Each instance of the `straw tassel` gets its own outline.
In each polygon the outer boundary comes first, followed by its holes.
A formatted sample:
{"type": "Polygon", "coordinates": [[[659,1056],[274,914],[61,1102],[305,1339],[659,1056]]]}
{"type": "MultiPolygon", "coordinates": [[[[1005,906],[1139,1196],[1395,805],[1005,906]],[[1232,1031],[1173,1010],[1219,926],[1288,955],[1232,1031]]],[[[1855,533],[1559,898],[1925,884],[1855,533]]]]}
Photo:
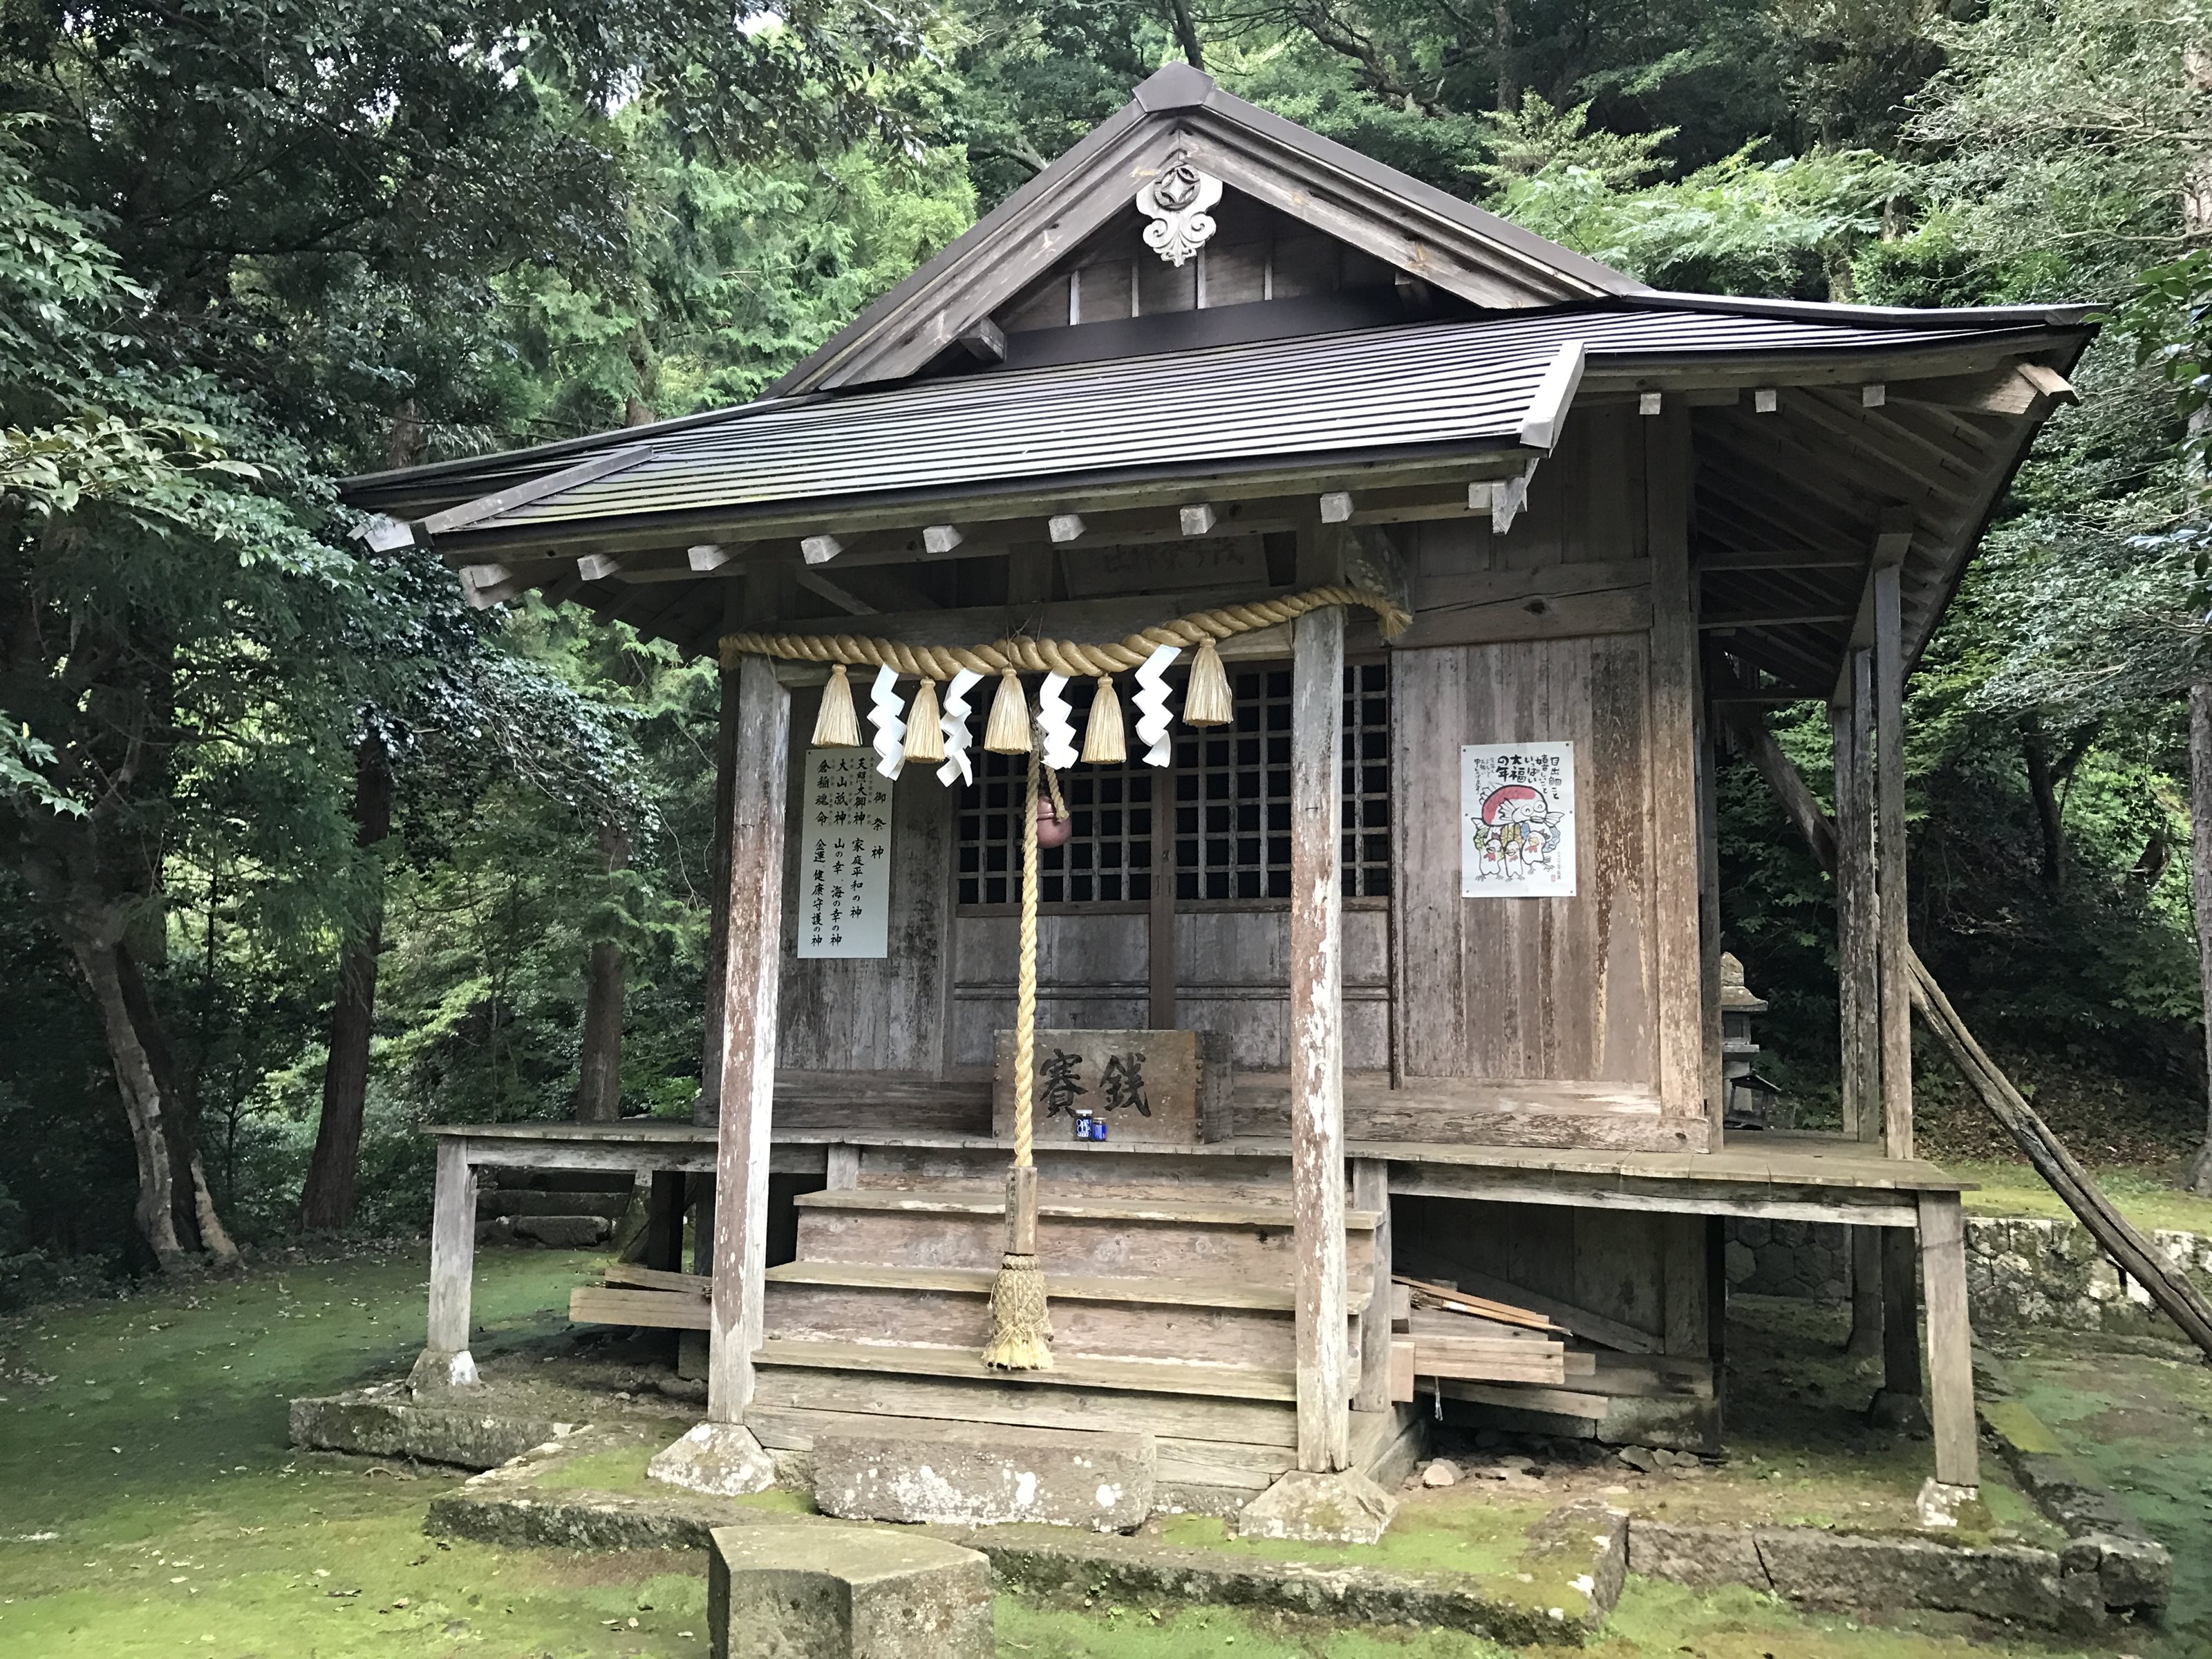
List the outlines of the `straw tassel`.
{"type": "Polygon", "coordinates": [[[936,682],[927,678],[923,678],[908,713],[903,752],[908,760],[928,763],[940,762],[945,758],[936,682]]]}
{"type": "Polygon", "coordinates": [[[1234,720],[1233,703],[1228,680],[1212,637],[1202,639],[1191,667],[1182,716],[1188,726],[1202,727],[1228,725],[1234,720]]]}
{"type": "Polygon", "coordinates": [[[984,746],[988,752],[1011,755],[1028,753],[1032,748],[1027,702],[1017,673],[1012,669],[1004,670],[988,721],[984,746]]]}
{"type": "Polygon", "coordinates": [[[811,740],[814,747],[848,748],[861,746],[857,719],[845,665],[833,665],[830,679],[824,688],[811,740]]]}
{"type": "Polygon", "coordinates": [[[1089,714],[1081,759],[1085,764],[1119,765],[1127,760],[1121,713],[1110,675],[1101,674],[1097,678],[1097,688],[1089,714]]]}

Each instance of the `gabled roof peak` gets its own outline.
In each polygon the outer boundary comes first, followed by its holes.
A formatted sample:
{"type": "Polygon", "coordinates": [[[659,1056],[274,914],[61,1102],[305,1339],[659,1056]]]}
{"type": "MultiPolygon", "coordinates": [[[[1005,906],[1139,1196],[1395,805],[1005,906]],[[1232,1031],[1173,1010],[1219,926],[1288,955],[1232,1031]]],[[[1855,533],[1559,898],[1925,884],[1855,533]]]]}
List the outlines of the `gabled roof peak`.
{"type": "Polygon", "coordinates": [[[1218,84],[1200,69],[1186,62],[1176,60],[1158,70],[1134,90],[1133,101],[1148,112],[1158,113],[1203,105],[1218,84]]]}
{"type": "Polygon", "coordinates": [[[1515,310],[1648,293],[1644,283],[1235,96],[1195,67],[1177,62],[1154,72],[1121,108],[786,375],[770,390],[782,395],[907,379],[925,368],[1111,220],[1133,210],[1139,191],[1171,166],[1187,163],[1236,191],[1420,282],[1484,310],[1515,310]]]}

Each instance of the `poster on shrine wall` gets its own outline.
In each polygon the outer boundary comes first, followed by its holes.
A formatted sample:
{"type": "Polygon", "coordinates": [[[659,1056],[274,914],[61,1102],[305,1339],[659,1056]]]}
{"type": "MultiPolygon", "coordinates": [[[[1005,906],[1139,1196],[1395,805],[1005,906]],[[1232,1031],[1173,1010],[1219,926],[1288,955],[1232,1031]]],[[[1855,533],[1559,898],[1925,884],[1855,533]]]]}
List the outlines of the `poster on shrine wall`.
{"type": "Polygon", "coordinates": [[[1462,749],[1462,895],[1467,897],[1569,896],[1576,893],[1575,771],[1571,740],[1510,744],[1472,744],[1462,749]]]}
{"type": "Polygon", "coordinates": [[[887,927],[890,905],[892,782],[875,770],[875,753],[863,749],[809,749],[805,759],[804,807],[799,824],[801,876],[797,935],[799,958],[884,958],[887,954],[887,927]]]}

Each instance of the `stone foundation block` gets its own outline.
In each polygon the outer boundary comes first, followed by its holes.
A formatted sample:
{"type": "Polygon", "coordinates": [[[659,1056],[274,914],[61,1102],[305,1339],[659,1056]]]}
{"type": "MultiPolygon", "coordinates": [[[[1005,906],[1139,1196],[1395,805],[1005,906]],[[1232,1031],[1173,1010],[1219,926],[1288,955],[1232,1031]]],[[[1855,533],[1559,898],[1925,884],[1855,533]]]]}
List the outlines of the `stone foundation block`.
{"type": "Polygon", "coordinates": [[[594,1215],[570,1215],[543,1216],[524,1215],[513,1218],[512,1230],[515,1237],[532,1239],[543,1244],[561,1248],[586,1248],[603,1243],[611,1236],[612,1224],[605,1217],[594,1215]]]}
{"type": "Polygon", "coordinates": [[[770,1456],[750,1431],[739,1425],[703,1421],[653,1457],[647,1466],[648,1479],[713,1496],[738,1497],[762,1492],[775,1483],[775,1471],[770,1456]]]}
{"type": "Polygon", "coordinates": [[[921,1429],[821,1432],[813,1437],[813,1488],[821,1512],[844,1519],[970,1525],[1036,1522],[1109,1532],[1133,1530],[1152,1511],[1156,1495],[1157,1447],[1150,1433],[1021,1429],[988,1425],[944,1424],[921,1429]]]}
{"type": "Polygon", "coordinates": [[[537,1446],[567,1437],[577,1425],[544,1416],[451,1404],[418,1404],[400,1385],[388,1384],[339,1396],[296,1399],[289,1407],[291,1443],[304,1449],[327,1450],[372,1456],[404,1457],[478,1470],[492,1468],[537,1446]]]}
{"type": "Polygon", "coordinates": [[[1702,1589],[1741,1584],[1764,1591],[1771,1588],[1751,1531],[1739,1527],[1665,1524],[1638,1518],[1629,1530],[1628,1570],[1639,1575],[1702,1589]]]}
{"type": "Polygon", "coordinates": [[[1316,1542],[1370,1544],[1379,1540],[1395,1514],[1396,1499],[1357,1470],[1325,1474],[1293,1470],[1284,1474],[1238,1512],[1235,1525],[1238,1536],[1316,1542]]]}
{"type": "Polygon", "coordinates": [[[991,1659],[993,1570],[983,1554],[935,1538],[877,1528],[818,1525],[720,1527],[711,1532],[708,1618],[714,1659],[991,1659]]]}
{"type": "Polygon", "coordinates": [[[1755,1528],[1757,1547],[1774,1591],[1792,1601],[1815,1607],[1839,1608],[1920,1607],[2066,1628],[2091,1628],[2101,1621],[2104,1610],[2097,1581],[2085,1575],[2061,1575],[2057,1559],[2046,1551],[2007,1546],[1967,1549],[1912,1540],[1861,1538],[1808,1528],[1755,1528]]]}

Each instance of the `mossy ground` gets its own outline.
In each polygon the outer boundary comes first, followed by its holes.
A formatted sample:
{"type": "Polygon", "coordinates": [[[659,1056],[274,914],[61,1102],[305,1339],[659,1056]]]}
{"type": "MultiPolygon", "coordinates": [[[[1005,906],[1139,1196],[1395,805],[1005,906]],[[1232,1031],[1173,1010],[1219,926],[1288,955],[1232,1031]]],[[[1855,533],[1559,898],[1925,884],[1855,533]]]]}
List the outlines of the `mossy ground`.
{"type": "MultiPolygon", "coordinates": [[[[420,1250],[277,1267],[0,1322],[0,1654],[24,1659],[213,1656],[219,1659],[488,1655],[492,1659],[706,1655],[703,1561],[696,1554],[584,1556],[425,1539],[420,1528],[428,1498],[458,1474],[292,1452],[284,1438],[287,1401],[396,1374],[419,1345],[425,1267],[420,1250]]],[[[2204,1442],[2212,1396],[2206,1373],[2127,1354],[2027,1361],[2032,1403],[2058,1434],[2145,1501],[2146,1519],[2174,1547],[2186,1618],[2199,1622],[2212,1602],[2212,1451],[2204,1442]]],[[[1074,1659],[1161,1659],[1210,1654],[1340,1659],[1476,1659],[1504,1650],[1449,1633],[1347,1629],[1213,1610],[1043,1604],[1000,1599],[1000,1652],[1074,1659]]],[[[1871,1631],[1842,1618],[1809,1619],[1745,1592],[1702,1596],[1633,1579],[1596,1650],[1614,1659],[1910,1659],[2045,1648],[1976,1643],[1956,1620],[1871,1631]]],[[[489,1249],[480,1257],[476,1293],[480,1360],[518,1370],[560,1331],[567,1290],[598,1266],[581,1254],[489,1249]]],[[[1404,1568],[1506,1565],[1528,1518],[1498,1506],[1497,1493],[1425,1493],[1375,1560],[1404,1568]]],[[[579,1459],[562,1477],[602,1490],[633,1490],[650,1449],[641,1443],[579,1459]]],[[[2212,1652],[2194,1621],[2168,1638],[2134,1633],[2105,1650],[2172,1659],[2212,1652]]],[[[1816,1485],[1777,1449],[1780,1497],[1816,1505],[1816,1485]]]]}
{"type": "MultiPolygon", "coordinates": [[[[2181,1231],[2212,1236],[2212,1200],[2179,1189],[2171,1168],[2144,1165],[2100,1168],[2095,1174],[2100,1185],[2125,1217],[2140,1229],[2181,1231]]],[[[1946,1170],[1961,1179],[1978,1183],[1978,1189],[1963,1195],[1969,1214],[2031,1217],[2073,1222],[2075,1218],[2054,1191],[2024,1161],[1942,1161],[1946,1170]]]]}

